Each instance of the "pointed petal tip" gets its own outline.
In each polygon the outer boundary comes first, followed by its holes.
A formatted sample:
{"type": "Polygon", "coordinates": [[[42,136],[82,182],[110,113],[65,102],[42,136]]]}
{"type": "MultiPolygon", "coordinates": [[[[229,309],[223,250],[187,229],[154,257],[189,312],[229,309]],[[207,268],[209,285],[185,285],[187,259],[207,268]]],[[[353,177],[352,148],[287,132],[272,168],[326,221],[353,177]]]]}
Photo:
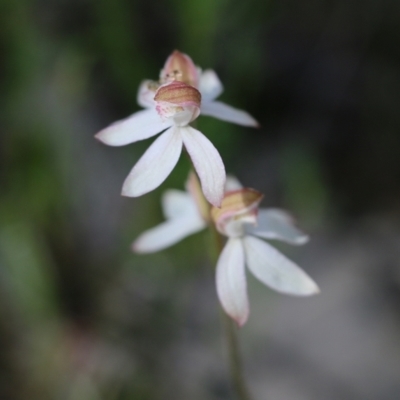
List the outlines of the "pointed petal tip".
{"type": "Polygon", "coordinates": [[[248,121],[249,122],[245,125],[243,126],[246,126],[258,129],[261,128],[261,124],[253,117],[248,113],[247,113],[249,118],[248,121]]]}
{"type": "Polygon", "coordinates": [[[242,112],[244,113],[243,118],[242,125],[246,127],[256,128],[257,129],[261,127],[261,124],[249,113],[245,111],[242,112]]]}
{"type": "Polygon", "coordinates": [[[246,112],[249,118],[249,123],[251,124],[252,122],[252,125],[248,125],[254,128],[261,128],[262,125],[261,124],[258,120],[249,113],[246,112]]]}
{"type": "Polygon", "coordinates": [[[142,251],[140,249],[140,245],[139,247],[137,241],[135,241],[131,244],[130,248],[132,252],[137,253],[142,253],[142,251]]]}
{"type": "Polygon", "coordinates": [[[315,286],[312,292],[310,292],[310,295],[316,295],[321,293],[321,291],[318,285],[316,283],[315,286]]]}
{"type": "Polygon", "coordinates": [[[115,147],[120,146],[121,146],[121,144],[113,142],[112,133],[110,129],[110,127],[106,127],[94,135],[94,138],[104,144],[115,147]]]}
{"type": "Polygon", "coordinates": [[[302,291],[297,293],[291,293],[292,295],[302,297],[307,297],[317,295],[321,293],[319,286],[310,278],[309,277],[308,287],[304,287],[302,291]]]}
{"type": "MultiPolygon", "coordinates": [[[[224,195],[222,191],[220,192],[222,193],[216,193],[218,194],[208,191],[210,190],[205,190],[202,187],[204,196],[209,203],[213,206],[219,209],[221,208],[224,195]]],[[[222,186],[222,187],[223,188],[225,185],[222,186]]]]}
{"type": "Polygon", "coordinates": [[[122,188],[121,192],[121,196],[126,197],[137,197],[137,195],[133,194],[131,190],[130,190],[124,185],[122,188]]]}
{"type": "Polygon", "coordinates": [[[302,235],[304,236],[300,236],[297,238],[296,239],[293,244],[298,245],[303,245],[309,242],[310,238],[308,235],[302,235]]]}
{"type": "Polygon", "coordinates": [[[242,328],[246,323],[248,319],[248,315],[245,315],[245,316],[234,318],[233,318],[236,323],[238,327],[238,328],[242,328]]]}
{"type": "Polygon", "coordinates": [[[103,135],[104,137],[104,129],[100,131],[95,134],[94,137],[95,139],[103,143],[105,143],[104,140],[103,135]]]}
{"type": "Polygon", "coordinates": [[[247,309],[244,313],[240,314],[230,311],[226,310],[224,306],[225,305],[221,305],[223,310],[229,318],[231,318],[238,328],[241,328],[247,323],[249,315],[249,309],[247,309]]]}
{"type": "Polygon", "coordinates": [[[207,200],[209,201],[211,205],[215,207],[220,209],[222,205],[222,199],[223,199],[222,197],[218,199],[214,200],[216,199],[211,199],[206,196],[207,200]]]}
{"type": "Polygon", "coordinates": [[[126,197],[130,197],[132,198],[139,197],[149,192],[138,192],[132,187],[131,182],[127,182],[127,180],[126,180],[123,185],[122,189],[121,190],[121,196],[126,197]]]}
{"type": "Polygon", "coordinates": [[[143,244],[140,235],[139,238],[136,240],[131,244],[130,249],[133,253],[140,254],[144,254],[153,253],[158,250],[154,250],[150,248],[146,248],[143,244]]]}
{"type": "Polygon", "coordinates": [[[147,254],[156,252],[159,249],[152,249],[154,248],[148,246],[148,244],[144,242],[141,235],[131,244],[130,249],[133,253],[140,254],[147,254]]]}

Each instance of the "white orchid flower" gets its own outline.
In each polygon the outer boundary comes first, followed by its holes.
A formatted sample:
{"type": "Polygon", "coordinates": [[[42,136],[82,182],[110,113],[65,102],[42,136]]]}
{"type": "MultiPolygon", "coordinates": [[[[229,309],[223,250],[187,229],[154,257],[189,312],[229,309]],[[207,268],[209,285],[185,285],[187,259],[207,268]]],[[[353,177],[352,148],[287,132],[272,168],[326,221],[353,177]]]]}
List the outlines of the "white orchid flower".
{"type": "Polygon", "coordinates": [[[123,184],[122,195],[130,197],[140,196],[156,188],[165,180],[177,163],[184,145],[192,160],[201,182],[204,194],[208,201],[215,206],[219,206],[222,199],[225,180],[225,169],[219,153],[208,139],[199,131],[188,125],[201,114],[211,115],[224,120],[248,126],[257,126],[257,122],[247,113],[214,100],[222,91],[222,86],[215,73],[210,70],[203,73],[196,67],[188,56],[176,51],[168,59],[160,75],[160,83],[146,80],[139,86],[138,103],[146,109],[140,111],[123,120],[118,121],[96,134],[96,138],[109,146],[122,146],[152,137],[163,131],[166,131],[157,138],[133,168],[123,184]]]}
{"type": "Polygon", "coordinates": [[[304,271],[269,244],[259,238],[283,240],[288,243],[298,245],[308,242],[308,237],[294,226],[291,218],[286,212],[276,209],[258,209],[258,205],[264,195],[254,190],[246,188],[238,189],[227,193],[222,202],[221,208],[213,208],[211,212],[212,218],[219,232],[229,238],[221,253],[217,263],[216,276],[217,293],[222,306],[226,313],[241,326],[248,320],[249,308],[245,270],[245,264],[255,277],[263,283],[276,291],[286,294],[300,296],[309,296],[319,292],[318,286],[304,271]]]}
{"type": "Polygon", "coordinates": [[[169,175],[177,163],[184,145],[191,158],[202,185],[204,195],[210,203],[216,206],[220,205],[223,195],[225,180],[225,169],[219,153],[209,140],[199,131],[187,125],[199,116],[201,97],[200,92],[191,86],[179,81],[174,81],[160,86],[155,93],[154,101],[156,106],[137,113],[125,120],[115,123],[97,134],[96,138],[109,145],[121,145],[148,138],[166,129],[152,144],[135,165],[124,182],[121,195],[135,197],[145,194],[158,187],[169,175]]]}
{"type": "MultiPolygon", "coordinates": [[[[215,100],[223,91],[223,86],[216,73],[210,69],[203,71],[193,63],[192,59],[187,55],[175,50],[168,58],[160,74],[160,82],[169,82],[175,80],[181,81],[198,89],[202,96],[202,101],[200,111],[202,115],[211,116],[229,122],[244,126],[257,127],[258,123],[250,114],[242,110],[237,109],[224,103],[215,100]]],[[[142,87],[142,93],[144,94],[148,91],[142,87]]]]}
{"type": "MultiPolygon", "coordinates": [[[[271,208],[258,210],[258,205],[262,198],[262,194],[252,189],[244,188],[235,178],[228,176],[226,183],[226,193],[220,208],[212,208],[211,213],[212,220],[221,234],[228,237],[227,243],[221,253],[217,264],[216,281],[218,297],[225,312],[241,326],[247,321],[249,313],[245,267],[245,263],[255,277],[274,290],[288,295],[306,296],[317,294],[319,289],[315,282],[300,268],[270,245],[259,238],[280,240],[295,245],[305,244],[308,240],[308,236],[295,227],[291,216],[283,210],[271,208]]],[[[164,249],[205,228],[210,221],[208,206],[202,199],[197,179],[192,173],[187,182],[187,191],[167,190],[162,199],[162,208],[167,221],[141,234],[131,248],[137,253],[150,253],[164,249]]]]}

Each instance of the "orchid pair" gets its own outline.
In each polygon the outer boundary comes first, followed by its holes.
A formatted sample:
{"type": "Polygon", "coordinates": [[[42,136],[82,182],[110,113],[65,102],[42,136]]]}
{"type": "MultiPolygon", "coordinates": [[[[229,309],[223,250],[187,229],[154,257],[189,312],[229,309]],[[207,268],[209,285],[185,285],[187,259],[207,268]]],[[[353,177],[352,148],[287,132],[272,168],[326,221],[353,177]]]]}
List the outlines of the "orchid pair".
{"type": "Polygon", "coordinates": [[[167,177],[177,163],[184,144],[200,180],[192,172],[187,182],[187,191],[169,190],[162,197],[162,206],[166,221],[160,225],[143,233],[133,244],[133,251],[144,253],[162,250],[199,231],[212,224],[228,240],[217,261],[216,282],[218,297],[225,312],[241,326],[247,321],[249,313],[245,271],[245,264],[255,277],[268,286],[279,292],[292,295],[305,296],[319,293],[318,286],[305,272],[267,243],[258,238],[281,240],[296,245],[307,243],[308,237],[294,226],[291,218],[286,212],[276,209],[258,209],[264,195],[253,189],[245,188],[233,177],[226,178],[224,165],[218,152],[211,142],[199,131],[189,125],[201,114],[211,116],[245,126],[258,127],[256,120],[247,113],[215,100],[223,90],[222,85],[214,71],[210,70],[203,71],[194,65],[190,57],[175,50],[167,60],[157,82],[146,80],[139,86],[138,103],[145,108],[124,120],[114,123],[97,134],[96,138],[111,146],[121,146],[151,137],[163,132],[153,143],[135,165],[123,184],[122,195],[134,197],[147,193],[159,186],[167,177]]]}
{"type": "Polygon", "coordinates": [[[135,113],[129,117],[113,124],[98,133],[95,137],[109,146],[121,146],[154,136],[160,132],[166,131],[157,138],[140,159],[131,171],[123,184],[122,196],[135,197],[145,194],[158,187],[169,175],[177,163],[184,145],[191,158],[202,185],[204,195],[211,204],[219,206],[222,200],[226,176],[223,162],[217,150],[203,134],[189,125],[201,114],[208,115],[245,126],[258,126],[257,122],[247,113],[215,100],[223,90],[222,84],[213,70],[200,71],[187,55],[174,51],[167,60],[161,72],[159,82],[145,81],[139,86],[138,103],[146,109],[135,113]]]}

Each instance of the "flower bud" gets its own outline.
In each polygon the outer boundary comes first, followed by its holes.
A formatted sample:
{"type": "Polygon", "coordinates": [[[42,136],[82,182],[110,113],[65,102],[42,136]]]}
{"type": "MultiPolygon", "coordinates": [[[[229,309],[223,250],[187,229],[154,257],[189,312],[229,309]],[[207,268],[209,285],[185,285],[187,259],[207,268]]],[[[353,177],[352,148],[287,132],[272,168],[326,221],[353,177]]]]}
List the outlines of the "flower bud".
{"type": "Polygon", "coordinates": [[[176,50],[168,57],[168,58],[162,70],[160,75],[160,79],[161,83],[166,83],[174,81],[180,81],[185,83],[194,87],[198,87],[199,79],[199,75],[198,70],[189,56],[176,50]]]}

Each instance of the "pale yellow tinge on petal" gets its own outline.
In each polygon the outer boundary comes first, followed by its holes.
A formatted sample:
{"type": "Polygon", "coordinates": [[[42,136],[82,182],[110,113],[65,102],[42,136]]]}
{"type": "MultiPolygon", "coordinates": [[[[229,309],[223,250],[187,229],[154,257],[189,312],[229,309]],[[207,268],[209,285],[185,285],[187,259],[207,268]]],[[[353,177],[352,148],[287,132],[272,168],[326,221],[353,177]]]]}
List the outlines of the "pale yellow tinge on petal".
{"type": "Polygon", "coordinates": [[[210,210],[210,206],[203,194],[199,179],[194,171],[190,171],[186,184],[186,188],[195,202],[198,210],[202,217],[207,223],[211,221],[210,210]]]}

